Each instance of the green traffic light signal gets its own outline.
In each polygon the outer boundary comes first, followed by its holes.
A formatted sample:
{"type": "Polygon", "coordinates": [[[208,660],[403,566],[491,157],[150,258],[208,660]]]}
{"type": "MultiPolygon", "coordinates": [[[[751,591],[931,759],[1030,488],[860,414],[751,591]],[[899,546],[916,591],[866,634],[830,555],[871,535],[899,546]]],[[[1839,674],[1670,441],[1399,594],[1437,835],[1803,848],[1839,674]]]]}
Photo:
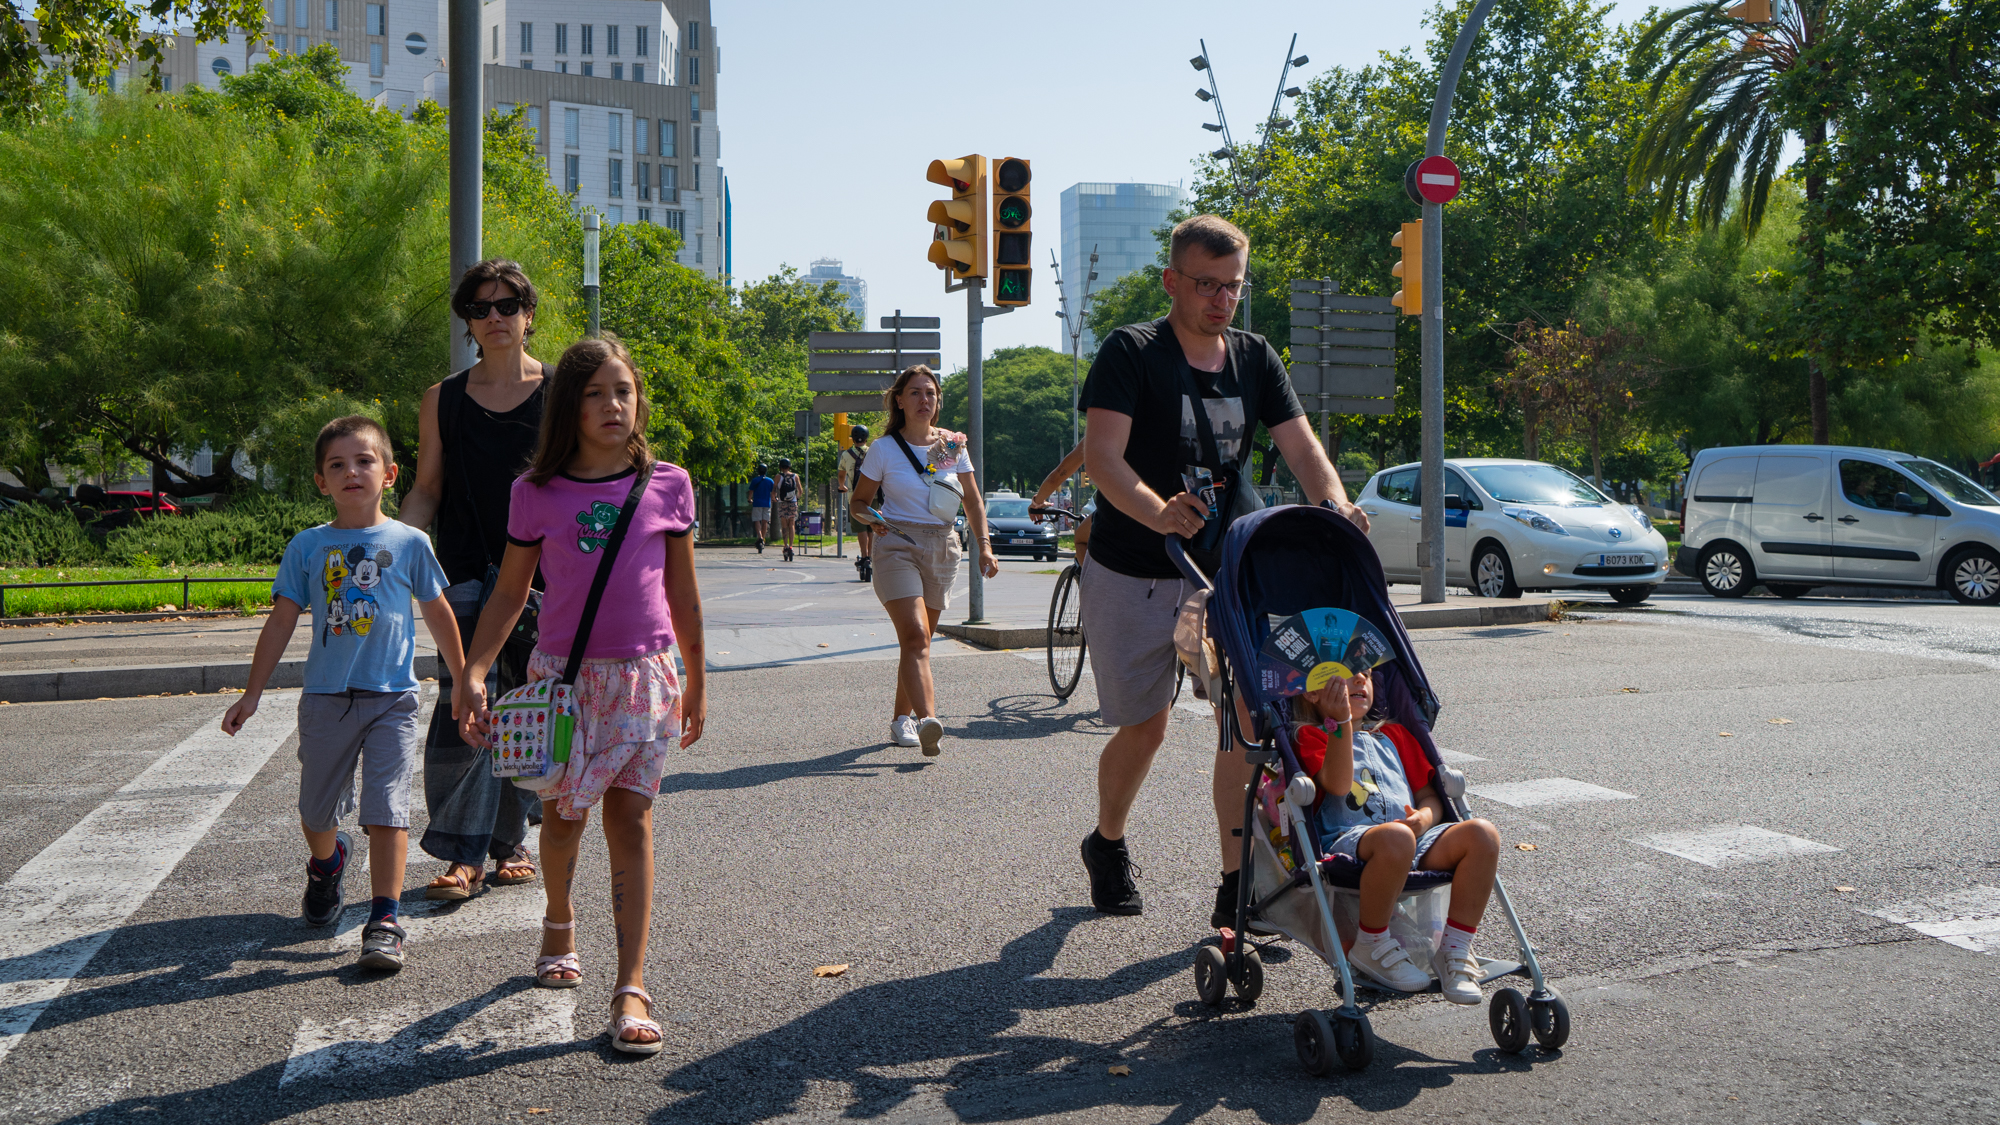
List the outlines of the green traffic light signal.
{"type": "Polygon", "coordinates": [[[1030,300],[1030,284],[1032,271],[1028,269],[1001,269],[996,272],[995,304],[1027,304],[1030,300]]]}

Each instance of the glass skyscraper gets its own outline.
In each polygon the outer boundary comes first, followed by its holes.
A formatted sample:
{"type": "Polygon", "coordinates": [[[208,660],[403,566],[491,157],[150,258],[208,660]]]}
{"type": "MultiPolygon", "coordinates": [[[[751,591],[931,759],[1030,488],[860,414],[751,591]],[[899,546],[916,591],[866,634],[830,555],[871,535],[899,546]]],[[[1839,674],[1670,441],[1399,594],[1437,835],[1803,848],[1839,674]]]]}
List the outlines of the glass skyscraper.
{"type": "MultiPolygon", "coordinates": [[[[1174,185],[1138,183],[1085,183],[1076,184],[1061,193],[1061,270],[1072,314],[1081,300],[1089,256],[1094,246],[1099,256],[1097,281],[1091,283],[1092,293],[1102,292],[1121,278],[1157,261],[1162,247],[1154,232],[1168,223],[1169,214],[1183,202],[1184,192],[1174,185]]],[[[1086,328],[1081,345],[1086,354],[1095,350],[1096,341],[1086,328]]],[[[1057,349],[1066,353],[1071,346],[1066,325],[1057,349]]]]}

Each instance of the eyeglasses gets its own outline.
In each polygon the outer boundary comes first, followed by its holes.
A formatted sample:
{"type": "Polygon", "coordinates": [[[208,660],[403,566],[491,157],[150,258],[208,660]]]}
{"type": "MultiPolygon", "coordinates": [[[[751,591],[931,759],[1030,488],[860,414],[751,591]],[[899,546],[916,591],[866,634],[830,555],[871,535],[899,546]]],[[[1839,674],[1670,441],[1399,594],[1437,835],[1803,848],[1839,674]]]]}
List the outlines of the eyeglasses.
{"type": "Polygon", "coordinates": [[[1207,298],[1215,296],[1219,291],[1226,293],[1231,300],[1240,300],[1246,282],[1242,279],[1229,282],[1223,282],[1215,278],[1203,277],[1188,277],[1194,286],[1195,291],[1200,297],[1207,298]]]}
{"type": "Polygon", "coordinates": [[[524,308],[525,302],[516,296],[490,301],[477,300],[469,302],[460,310],[467,321],[477,321],[486,319],[490,312],[497,311],[502,317],[511,317],[518,314],[524,308]]]}

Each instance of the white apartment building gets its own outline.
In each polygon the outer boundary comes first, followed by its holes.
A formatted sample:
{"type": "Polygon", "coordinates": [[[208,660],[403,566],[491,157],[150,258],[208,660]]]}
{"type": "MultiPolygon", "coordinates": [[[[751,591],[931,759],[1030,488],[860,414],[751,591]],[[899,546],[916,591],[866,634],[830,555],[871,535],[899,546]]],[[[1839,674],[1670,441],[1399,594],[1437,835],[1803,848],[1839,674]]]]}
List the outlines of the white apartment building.
{"type": "MultiPolygon", "coordinates": [[[[715,92],[720,55],[706,0],[484,0],[481,38],[485,110],[524,107],[553,185],[571,195],[577,207],[597,211],[608,223],[651,222],[680,232],[683,264],[713,276],[728,277],[731,243],[726,179],[721,168],[715,92]]],[[[427,99],[449,108],[445,0],[266,0],[268,45],[253,46],[242,33],[202,45],[179,35],[161,72],[169,91],[194,83],[215,88],[222,76],[244,73],[274,52],[295,52],[332,42],[348,65],[348,85],[354,92],[407,115],[427,99]]],[[[121,80],[143,77],[134,67],[121,80]]]]}

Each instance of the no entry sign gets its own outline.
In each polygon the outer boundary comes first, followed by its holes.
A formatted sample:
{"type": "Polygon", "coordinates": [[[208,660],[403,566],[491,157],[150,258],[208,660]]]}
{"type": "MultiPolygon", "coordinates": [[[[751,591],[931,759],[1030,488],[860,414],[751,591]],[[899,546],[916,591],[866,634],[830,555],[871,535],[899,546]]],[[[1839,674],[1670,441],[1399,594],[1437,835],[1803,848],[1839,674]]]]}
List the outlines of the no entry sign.
{"type": "Polygon", "coordinates": [[[1409,166],[1405,178],[1406,193],[1414,202],[1443,204],[1455,198],[1460,191],[1461,179],[1459,169],[1451,160],[1442,156],[1431,156],[1418,161],[1409,166]]]}

